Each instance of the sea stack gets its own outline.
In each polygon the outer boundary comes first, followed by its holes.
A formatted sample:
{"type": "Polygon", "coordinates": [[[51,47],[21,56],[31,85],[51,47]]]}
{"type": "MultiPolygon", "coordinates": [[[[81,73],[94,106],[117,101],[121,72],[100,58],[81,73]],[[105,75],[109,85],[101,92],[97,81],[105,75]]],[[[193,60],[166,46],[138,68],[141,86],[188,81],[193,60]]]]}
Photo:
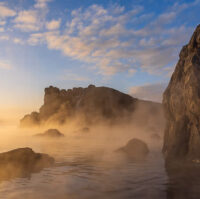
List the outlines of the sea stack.
{"type": "Polygon", "coordinates": [[[166,160],[185,160],[193,162],[200,160],[200,25],[198,25],[190,40],[188,44],[183,47],[180,53],[179,57],[180,57],[170,81],[168,86],[165,91],[163,95],[163,103],[165,114],[167,121],[165,130],[163,152],[165,156],[166,160]]]}

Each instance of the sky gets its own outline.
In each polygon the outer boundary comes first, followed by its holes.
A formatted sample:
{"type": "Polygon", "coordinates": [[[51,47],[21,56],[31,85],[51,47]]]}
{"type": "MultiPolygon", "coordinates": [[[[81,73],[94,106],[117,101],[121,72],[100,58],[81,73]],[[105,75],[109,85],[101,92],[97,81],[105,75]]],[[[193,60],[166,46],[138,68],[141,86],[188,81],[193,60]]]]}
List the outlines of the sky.
{"type": "Polygon", "coordinates": [[[139,98],[161,102],[162,98],[162,93],[168,82],[178,59],[179,52],[183,45],[187,44],[195,28],[200,21],[200,0],[193,0],[189,1],[183,0],[71,0],[0,0],[0,88],[1,92],[0,105],[1,114],[18,109],[29,110],[37,110],[43,102],[44,88],[51,85],[66,89],[77,87],[87,87],[90,83],[99,86],[106,86],[111,87],[139,98]]]}

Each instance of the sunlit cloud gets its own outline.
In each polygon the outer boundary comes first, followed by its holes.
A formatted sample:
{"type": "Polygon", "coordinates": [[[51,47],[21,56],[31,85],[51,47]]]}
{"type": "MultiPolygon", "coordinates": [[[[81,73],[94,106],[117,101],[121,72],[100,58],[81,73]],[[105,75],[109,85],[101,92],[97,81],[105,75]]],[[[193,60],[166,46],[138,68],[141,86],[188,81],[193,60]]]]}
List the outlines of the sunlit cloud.
{"type": "Polygon", "coordinates": [[[0,69],[10,70],[12,68],[10,63],[9,62],[4,60],[0,60],[0,69]]]}
{"type": "Polygon", "coordinates": [[[0,3],[0,18],[12,17],[16,15],[16,11],[7,7],[5,4],[6,3],[0,3]]]}
{"type": "Polygon", "coordinates": [[[53,1],[51,0],[36,0],[36,4],[33,6],[36,8],[46,8],[47,7],[47,3],[53,1]]]}
{"type": "Polygon", "coordinates": [[[59,29],[61,23],[61,19],[57,19],[59,20],[53,20],[49,22],[46,23],[46,26],[48,30],[54,30],[59,29]]]}
{"type": "Polygon", "coordinates": [[[87,77],[76,74],[69,71],[68,71],[64,72],[64,73],[61,77],[60,79],[62,80],[71,81],[78,81],[85,82],[89,81],[89,78],[87,77]]]}
{"type": "Polygon", "coordinates": [[[23,11],[19,12],[17,16],[14,20],[15,26],[15,28],[21,29],[23,31],[38,31],[40,28],[38,22],[38,17],[37,12],[33,10],[28,10],[30,11],[23,11]]]}
{"type": "Polygon", "coordinates": [[[0,32],[5,32],[5,31],[4,27],[0,27],[0,32]]]}
{"type": "MultiPolygon", "coordinates": [[[[64,55],[87,63],[94,66],[102,75],[112,75],[119,72],[128,71],[126,72],[134,71],[134,73],[139,69],[152,74],[161,74],[166,72],[166,70],[169,66],[174,67],[174,64],[177,58],[177,50],[189,37],[191,30],[184,26],[178,27],[167,27],[177,16],[178,13],[175,12],[173,7],[165,13],[160,14],[157,18],[143,28],[136,30],[131,22],[139,18],[143,8],[141,7],[136,7],[128,12],[124,12],[124,8],[119,6],[114,6],[111,8],[105,9],[104,7],[97,5],[93,5],[83,11],[82,9],[72,10],[71,15],[72,19],[67,21],[67,26],[65,32],[55,31],[31,34],[28,41],[32,45],[37,45],[42,43],[46,43],[49,49],[54,49],[62,51],[64,55]],[[131,24],[133,28],[126,28],[131,24]]],[[[50,30],[57,29],[56,25],[60,26],[60,22],[54,21],[50,22],[47,27],[50,30]]]]}
{"type": "MultiPolygon", "coordinates": [[[[11,16],[15,17],[12,21],[13,25],[8,27],[13,30],[13,27],[16,29],[26,33],[21,40],[14,38],[10,39],[15,43],[34,45],[46,45],[48,49],[59,50],[64,55],[68,57],[86,63],[89,69],[93,68],[99,74],[106,76],[110,76],[117,73],[125,72],[132,76],[139,70],[150,74],[165,75],[174,68],[178,55],[178,51],[182,45],[186,43],[193,29],[182,25],[173,26],[172,24],[177,18],[181,12],[197,4],[198,0],[187,3],[176,3],[172,6],[168,8],[163,12],[154,17],[152,13],[144,13],[144,8],[141,6],[136,6],[128,11],[122,6],[116,4],[109,7],[95,4],[85,8],[81,8],[69,11],[70,17],[62,17],[62,22],[58,15],[56,19],[52,18],[49,21],[47,14],[49,9],[48,4],[52,0],[36,0],[31,8],[17,12],[8,8],[4,4],[0,4],[0,8],[11,10],[6,14],[3,12],[5,16],[11,16]],[[144,23],[145,25],[138,28],[137,23],[144,23]]],[[[4,20],[0,22],[0,32],[6,31],[4,26],[7,22],[4,20]]]]}
{"type": "Polygon", "coordinates": [[[0,38],[0,40],[8,41],[9,40],[9,36],[5,35],[1,35],[0,38]]]}
{"type": "Polygon", "coordinates": [[[19,38],[14,38],[13,41],[15,44],[24,44],[23,40],[19,38]]]}
{"type": "Polygon", "coordinates": [[[4,20],[0,20],[0,26],[2,26],[6,24],[6,21],[4,20]]]}

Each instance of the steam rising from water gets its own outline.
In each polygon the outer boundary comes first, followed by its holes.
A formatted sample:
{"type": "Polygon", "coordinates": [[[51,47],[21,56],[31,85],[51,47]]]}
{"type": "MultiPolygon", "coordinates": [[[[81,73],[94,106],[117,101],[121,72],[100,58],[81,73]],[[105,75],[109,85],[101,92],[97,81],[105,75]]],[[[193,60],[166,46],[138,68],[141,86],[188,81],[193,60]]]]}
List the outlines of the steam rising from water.
{"type": "MultiPolygon", "coordinates": [[[[36,198],[53,198],[57,197],[58,199],[65,198],[89,198],[95,196],[102,198],[109,198],[109,192],[118,189],[122,189],[119,197],[125,198],[129,191],[125,191],[128,186],[132,183],[123,184],[124,180],[131,181],[130,176],[134,179],[140,179],[146,177],[141,173],[144,173],[149,161],[153,159],[155,161],[153,164],[163,165],[162,161],[157,160],[157,151],[161,149],[163,132],[164,120],[161,112],[153,113],[151,107],[144,107],[142,104],[132,117],[132,122],[113,125],[111,126],[103,125],[103,121],[100,125],[86,126],[90,129],[88,133],[80,130],[85,126],[78,126],[76,121],[64,126],[55,126],[55,124],[39,128],[21,129],[14,125],[4,125],[0,132],[1,136],[0,145],[0,152],[4,152],[12,149],[24,147],[30,147],[36,152],[46,153],[55,158],[57,165],[56,167],[44,170],[40,173],[36,174],[32,174],[30,179],[14,179],[9,182],[0,182],[0,194],[5,193],[5,198],[12,199],[25,198],[29,199],[36,198]],[[138,138],[146,142],[149,147],[151,152],[145,163],[134,163],[130,162],[122,155],[115,153],[115,150],[125,145],[131,138],[138,138]],[[53,139],[49,138],[37,138],[32,135],[39,134],[52,127],[58,128],[66,137],[53,139]],[[152,134],[157,134],[159,139],[152,137],[152,134]],[[36,193],[35,186],[39,189],[36,193]],[[88,188],[84,185],[87,184],[88,188]]],[[[162,168],[154,172],[163,172],[162,168]]],[[[129,192],[132,196],[137,192],[129,192]]],[[[139,185],[141,183],[135,182],[139,185]]]]}

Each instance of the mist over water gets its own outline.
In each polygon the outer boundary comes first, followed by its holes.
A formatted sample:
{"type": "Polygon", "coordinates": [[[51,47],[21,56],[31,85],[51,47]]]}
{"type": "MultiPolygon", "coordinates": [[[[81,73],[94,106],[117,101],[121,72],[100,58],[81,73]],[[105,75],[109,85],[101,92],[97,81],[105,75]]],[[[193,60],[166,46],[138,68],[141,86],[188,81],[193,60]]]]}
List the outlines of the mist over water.
{"type": "Polygon", "coordinates": [[[6,199],[19,199],[24,198],[31,199],[40,198],[38,199],[51,198],[64,199],[68,198],[72,199],[91,198],[147,198],[151,195],[151,198],[166,198],[165,186],[167,179],[164,167],[164,162],[161,153],[162,139],[163,133],[159,131],[156,127],[152,126],[153,123],[150,119],[146,124],[142,126],[138,116],[135,122],[127,124],[121,124],[109,126],[99,125],[89,127],[89,132],[82,132],[80,127],[73,125],[67,125],[57,128],[66,136],[62,138],[42,138],[34,137],[35,134],[43,132],[52,125],[40,128],[21,129],[14,125],[6,125],[1,129],[0,152],[8,151],[17,148],[28,147],[32,148],[35,152],[39,152],[46,153],[55,158],[56,162],[54,167],[44,169],[38,173],[32,173],[26,177],[9,179],[0,182],[0,194],[6,199]],[[122,154],[116,152],[117,149],[125,145],[131,138],[137,138],[146,142],[150,150],[150,154],[146,158],[139,161],[135,161],[128,158],[122,154]],[[155,132],[160,136],[160,140],[152,137],[155,132]]]}
{"type": "Polygon", "coordinates": [[[159,198],[179,198],[177,197],[185,198],[189,195],[195,197],[198,192],[197,186],[199,185],[199,179],[193,181],[194,177],[183,175],[173,175],[170,171],[166,171],[163,157],[161,152],[162,146],[164,123],[160,114],[151,116],[145,118],[141,115],[148,115],[148,109],[140,107],[140,111],[136,111],[133,117],[133,122],[111,125],[97,125],[89,126],[89,131],[82,131],[82,126],[78,126],[75,121],[69,125],[57,126],[54,124],[38,128],[32,128],[22,129],[15,124],[5,123],[0,130],[1,137],[0,144],[0,152],[5,152],[13,149],[25,147],[30,147],[36,152],[45,153],[55,158],[56,164],[52,167],[43,169],[42,171],[35,173],[30,173],[26,176],[0,180],[0,196],[6,199],[19,199],[24,198],[29,199],[33,199],[37,198],[42,199],[80,199],[105,198],[112,199],[145,198],[151,198],[155,199],[159,198]],[[131,138],[137,138],[145,142],[148,146],[150,153],[144,158],[139,160],[130,159],[122,153],[116,153],[116,150],[124,146],[131,138]],[[50,127],[55,127],[66,136],[60,138],[34,137],[35,134],[42,133],[50,127]],[[196,182],[191,191],[189,188],[187,194],[180,194],[188,187],[188,182],[196,182]],[[186,183],[183,183],[182,179],[186,179],[186,183]]]}

